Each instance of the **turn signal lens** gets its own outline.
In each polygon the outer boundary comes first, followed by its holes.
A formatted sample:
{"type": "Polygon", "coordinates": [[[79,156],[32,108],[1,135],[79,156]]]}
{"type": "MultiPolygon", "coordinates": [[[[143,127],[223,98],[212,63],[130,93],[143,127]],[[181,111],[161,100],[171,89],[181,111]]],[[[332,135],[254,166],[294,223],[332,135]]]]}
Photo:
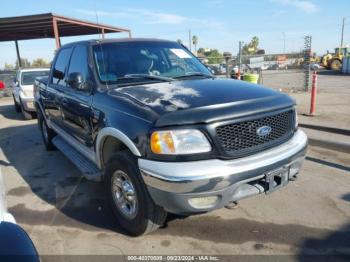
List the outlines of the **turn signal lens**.
{"type": "Polygon", "coordinates": [[[188,129],[184,130],[177,130],[157,131],[151,134],[151,149],[153,153],[158,154],[169,154],[173,155],[178,154],[188,154],[208,152],[211,151],[211,146],[206,138],[203,133],[198,130],[192,129],[188,129]]]}
{"type": "Polygon", "coordinates": [[[170,131],[167,131],[163,132],[154,132],[151,137],[151,146],[152,152],[158,154],[174,153],[175,151],[174,142],[170,131]]]}

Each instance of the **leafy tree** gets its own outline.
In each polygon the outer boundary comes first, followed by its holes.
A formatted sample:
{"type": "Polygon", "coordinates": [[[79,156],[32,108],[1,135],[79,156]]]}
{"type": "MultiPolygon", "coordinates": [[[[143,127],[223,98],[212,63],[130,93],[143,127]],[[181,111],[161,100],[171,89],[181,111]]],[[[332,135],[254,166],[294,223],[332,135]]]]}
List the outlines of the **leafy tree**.
{"type": "MultiPolygon", "coordinates": [[[[29,60],[25,58],[21,58],[22,69],[23,68],[29,68],[31,64],[30,64],[29,60]]],[[[16,66],[16,68],[19,68],[19,64],[17,59],[15,64],[16,66]]]]}
{"type": "Polygon", "coordinates": [[[254,36],[251,41],[247,44],[245,44],[242,48],[242,54],[245,55],[251,55],[256,53],[258,49],[259,42],[259,38],[256,36],[254,36]]]}
{"type": "Polygon", "coordinates": [[[221,53],[216,49],[211,49],[199,48],[197,53],[202,56],[208,59],[208,63],[211,64],[218,64],[222,62],[223,61],[223,57],[222,53],[221,53]]]}
{"type": "Polygon", "coordinates": [[[33,61],[31,65],[31,67],[49,67],[50,64],[45,60],[41,58],[38,58],[34,60],[33,61]]]}
{"type": "Polygon", "coordinates": [[[199,48],[197,52],[197,53],[201,53],[201,54],[205,55],[205,49],[203,48],[199,48]]]}
{"type": "Polygon", "coordinates": [[[6,70],[13,70],[14,68],[15,67],[11,64],[5,63],[4,68],[6,70]]]}

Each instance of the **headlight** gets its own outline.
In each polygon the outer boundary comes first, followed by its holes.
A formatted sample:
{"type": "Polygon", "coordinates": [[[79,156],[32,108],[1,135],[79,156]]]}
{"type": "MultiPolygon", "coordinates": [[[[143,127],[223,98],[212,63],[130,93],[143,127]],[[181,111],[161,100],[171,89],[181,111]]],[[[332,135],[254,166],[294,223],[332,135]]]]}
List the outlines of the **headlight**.
{"type": "Polygon", "coordinates": [[[177,130],[157,131],[152,133],[151,138],[151,149],[153,153],[158,154],[163,154],[178,155],[198,153],[202,153],[211,151],[211,146],[209,142],[206,138],[203,133],[198,130],[194,129],[185,129],[183,130],[177,130]]]}

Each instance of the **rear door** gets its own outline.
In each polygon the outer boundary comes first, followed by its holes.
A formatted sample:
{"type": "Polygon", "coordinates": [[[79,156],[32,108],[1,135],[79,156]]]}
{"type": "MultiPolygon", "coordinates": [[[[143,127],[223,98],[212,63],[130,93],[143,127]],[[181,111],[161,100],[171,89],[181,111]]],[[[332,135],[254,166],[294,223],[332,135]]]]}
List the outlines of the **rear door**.
{"type": "Polygon", "coordinates": [[[41,92],[41,95],[45,109],[46,114],[53,123],[59,126],[62,126],[62,120],[60,108],[60,99],[62,98],[63,92],[66,86],[65,80],[69,62],[73,47],[68,47],[66,48],[62,48],[59,52],[56,57],[53,65],[51,69],[51,75],[45,92],[41,92]]]}
{"type": "Polygon", "coordinates": [[[63,128],[70,134],[82,143],[89,147],[92,146],[91,123],[91,119],[92,91],[91,93],[92,83],[91,72],[89,67],[88,50],[88,46],[84,45],[76,45],[73,50],[68,68],[66,80],[66,85],[63,89],[63,95],[60,104],[63,128]],[[91,87],[86,89],[80,89],[70,85],[68,79],[71,74],[80,74],[81,78],[82,84],[91,87]]]}

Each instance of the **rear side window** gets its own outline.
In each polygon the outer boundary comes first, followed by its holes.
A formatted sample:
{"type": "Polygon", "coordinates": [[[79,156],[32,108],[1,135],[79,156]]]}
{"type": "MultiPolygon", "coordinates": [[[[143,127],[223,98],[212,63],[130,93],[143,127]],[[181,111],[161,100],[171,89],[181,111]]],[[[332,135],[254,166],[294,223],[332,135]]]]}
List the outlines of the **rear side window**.
{"type": "Polygon", "coordinates": [[[53,68],[53,72],[52,83],[55,84],[65,85],[64,79],[65,77],[66,68],[68,67],[69,59],[71,54],[72,48],[70,47],[71,48],[66,48],[61,50],[59,53],[54,66],[53,68]]]}
{"type": "Polygon", "coordinates": [[[88,51],[86,46],[82,45],[79,45],[74,48],[71,58],[68,72],[67,76],[72,73],[80,73],[82,77],[83,82],[89,81],[90,79],[90,73],[88,63],[88,51]]]}

